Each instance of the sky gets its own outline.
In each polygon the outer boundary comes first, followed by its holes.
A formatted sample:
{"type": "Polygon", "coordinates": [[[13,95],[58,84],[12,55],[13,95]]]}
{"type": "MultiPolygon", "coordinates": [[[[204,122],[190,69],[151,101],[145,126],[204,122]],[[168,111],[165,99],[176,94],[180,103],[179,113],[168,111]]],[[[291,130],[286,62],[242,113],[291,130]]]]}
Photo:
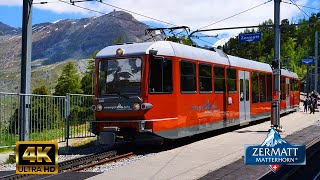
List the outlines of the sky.
{"type": "MultiPolygon", "coordinates": [[[[122,10],[120,8],[131,11],[133,16],[138,20],[154,27],[189,26],[192,31],[200,29],[208,29],[228,27],[257,25],[268,19],[273,19],[273,12],[274,4],[273,0],[201,0],[197,1],[191,0],[160,0],[120,0],[102,0],[103,4],[97,1],[87,2],[79,2],[74,4],[87,8],[104,13],[108,13],[114,10],[122,10]],[[248,10],[248,11],[240,14],[238,13],[248,10]]],[[[101,16],[102,14],[97,13],[76,7],[69,4],[70,0],[33,0],[33,13],[32,22],[35,24],[46,22],[53,22],[62,19],[76,19],[95,16],[101,16]],[[41,2],[49,2],[45,4],[38,4],[41,2]]],[[[298,19],[307,18],[312,14],[320,12],[320,0],[282,0],[280,11],[280,19],[289,19],[290,22],[297,23],[298,19]],[[294,2],[298,7],[291,3],[294,2]]],[[[22,4],[23,0],[0,0],[0,21],[13,27],[22,27],[22,4]]],[[[201,38],[202,42],[196,38],[194,40],[201,45],[216,46],[226,41],[231,37],[235,36],[245,29],[234,29],[236,30],[206,32],[207,35],[218,35],[217,39],[213,37],[201,38]]]]}

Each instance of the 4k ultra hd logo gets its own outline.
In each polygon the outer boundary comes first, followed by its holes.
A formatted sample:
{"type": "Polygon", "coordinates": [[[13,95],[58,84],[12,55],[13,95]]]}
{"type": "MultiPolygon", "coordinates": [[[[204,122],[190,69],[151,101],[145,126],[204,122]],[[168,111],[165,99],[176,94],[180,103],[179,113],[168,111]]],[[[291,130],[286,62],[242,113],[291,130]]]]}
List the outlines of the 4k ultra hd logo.
{"type": "Polygon", "coordinates": [[[58,146],[57,142],[37,141],[21,141],[16,143],[16,173],[19,174],[57,174],[58,172],[58,146]]]}
{"type": "Polygon", "coordinates": [[[281,138],[279,133],[275,129],[271,128],[267,136],[267,137],[261,145],[245,145],[245,150],[244,163],[247,165],[268,165],[274,173],[283,165],[306,165],[306,149],[305,145],[291,145],[281,138]]]}

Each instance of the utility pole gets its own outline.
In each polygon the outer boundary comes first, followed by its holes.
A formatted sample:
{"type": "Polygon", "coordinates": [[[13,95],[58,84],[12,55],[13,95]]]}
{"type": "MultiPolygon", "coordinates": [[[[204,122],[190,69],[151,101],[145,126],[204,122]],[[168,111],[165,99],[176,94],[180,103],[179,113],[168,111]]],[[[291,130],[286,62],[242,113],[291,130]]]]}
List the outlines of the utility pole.
{"type": "Polygon", "coordinates": [[[32,36],[32,6],[33,0],[23,0],[23,6],[22,29],[22,44],[21,67],[21,87],[20,93],[26,95],[21,95],[20,98],[20,105],[19,128],[19,141],[25,141],[29,140],[29,124],[30,118],[29,120],[30,108],[30,96],[29,96],[25,94],[30,94],[31,74],[31,58],[32,36]]]}
{"type": "Polygon", "coordinates": [[[314,89],[317,94],[318,90],[318,31],[316,31],[315,34],[315,87],[314,89]]]}
{"type": "Polygon", "coordinates": [[[281,94],[280,87],[280,77],[281,71],[280,50],[280,1],[282,0],[274,0],[274,56],[273,69],[273,73],[275,77],[274,82],[274,89],[273,93],[274,93],[271,110],[271,127],[275,127],[276,129],[281,128],[280,123],[280,92],[281,94]]]}

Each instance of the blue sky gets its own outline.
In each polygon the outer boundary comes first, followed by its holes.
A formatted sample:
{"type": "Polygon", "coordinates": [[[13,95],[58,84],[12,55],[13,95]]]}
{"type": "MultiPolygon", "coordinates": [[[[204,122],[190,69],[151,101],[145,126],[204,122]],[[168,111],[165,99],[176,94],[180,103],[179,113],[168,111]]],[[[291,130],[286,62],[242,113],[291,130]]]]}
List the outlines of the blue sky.
{"type": "MultiPolygon", "coordinates": [[[[269,18],[273,19],[273,1],[263,4],[266,0],[226,0],[222,1],[214,0],[202,0],[196,3],[192,0],[184,0],[185,4],[171,0],[153,1],[158,2],[156,5],[147,0],[104,0],[104,2],[109,4],[129,10],[173,24],[181,26],[182,25],[188,26],[193,30],[203,27],[240,12],[252,7],[262,4],[263,5],[240,15],[220,22],[206,28],[213,28],[239,26],[256,25],[269,18]],[[170,6],[166,5],[170,3],[170,6]]],[[[97,16],[102,15],[74,7],[65,3],[58,2],[57,0],[44,0],[51,3],[41,5],[35,3],[33,10],[33,24],[56,21],[60,19],[76,19],[86,17],[97,16]]],[[[0,0],[0,21],[13,27],[21,27],[22,21],[22,0],[0,0]]],[[[302,11],[292,4],[288,4],[290,0],[282,0],[287,3],[281,3],[281,18],[288,18],[291,22],[301,18],[307,17],[302,11]]],[[[320,0],[294,0],[300,7],[304,11],[308,14],[320,12],[320,0]],[[307,6],[312,8],[301,7],[307,6]]],[[[218,38],[201,38],[212,43],[233,36],[243,30],[232,30],[226,31],[209,32],[208,35],[219,35],[218,38]]],[[[91,2],[89,3],[77,3],[77,5],[96,10],[100,12],[107,13],[117,8],[103,5],[97,2],[91,2]]],[[[158,27],[164,27],[168,25],[145,17],[133,14],[135,18],[146,23],[146,24],[158,27]]],[[[41,2],[41,0],[34,0],[34,3],[41,2]]],[[[201,44],[209,44],[203,42],[197,41],[201,44]]],[[[63,1],[70,2],[68,0],[63,1]]]]}

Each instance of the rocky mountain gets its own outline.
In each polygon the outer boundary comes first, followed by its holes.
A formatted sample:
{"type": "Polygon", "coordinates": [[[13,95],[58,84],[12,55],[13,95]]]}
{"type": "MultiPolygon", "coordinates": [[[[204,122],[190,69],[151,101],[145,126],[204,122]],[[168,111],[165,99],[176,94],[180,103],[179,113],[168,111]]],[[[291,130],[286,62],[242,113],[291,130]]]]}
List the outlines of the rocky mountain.
{"type": "MultiPolygon", "coordinates": [[[[50,64],[63,61],[69,59],[79,59],[88,58],[94,51],[102,49],[106,46],[114,44],[114,40],[119,39],[121,36],[123,38],[122,42],[142,42],[147,39],[149,39],[149,36],[145,36],[145,29],[150,28],[145,24],[134,19],[132,15],[122,11],[114,11],[108,14],[98,17],[85,18],[79,19],[68,19],[62,20],[52,23],[43,23],[34,25],[32,29],[33,33],[32,60],[41,60],[45,64],[50,64]]],[[[16,29],[2,23],[0,23],[0,70],[12,67],[19,64],[21,53],[21,29],[16,29]]]]}
{"type": "Polygon", "coordinates": [[[22,31],[21,30],[21,29],[11,27],[1,22],[0,23],[0,36],[11,35],[16,34],[22,31]]]}

